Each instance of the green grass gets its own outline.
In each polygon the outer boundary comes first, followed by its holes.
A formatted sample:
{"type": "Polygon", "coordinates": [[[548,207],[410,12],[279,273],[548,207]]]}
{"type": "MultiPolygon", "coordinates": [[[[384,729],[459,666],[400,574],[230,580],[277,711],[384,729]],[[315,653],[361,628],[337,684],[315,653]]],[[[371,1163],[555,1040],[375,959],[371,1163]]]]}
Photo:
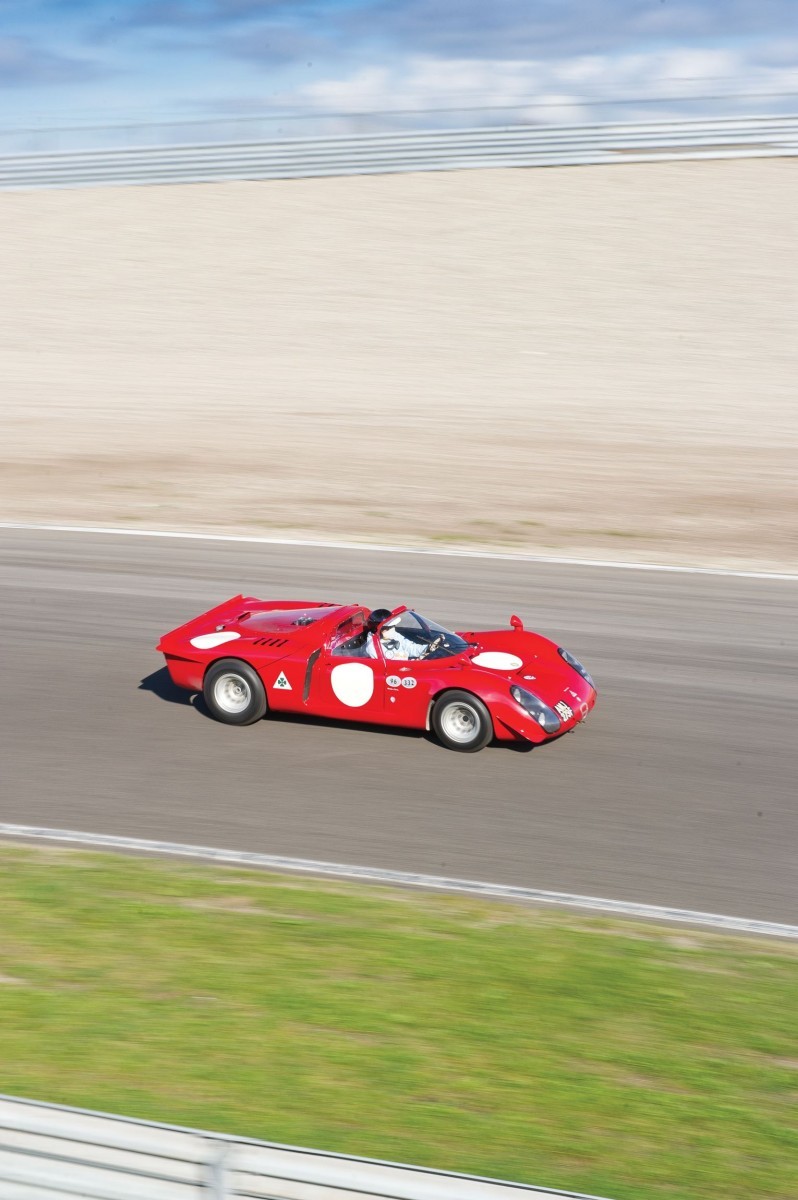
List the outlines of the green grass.
{"type": "Polygon", "coordinates": [[[796,1135],[798,951],[791,943],[730,938],[444,896],[289,879],[252,872],[77,853],[0,849],[0,1091],[273,1140],[596,1193],[623,1200],[662,1197],[696,1200],[732,1196],[786,1200],[798,1196],[798,1139],[796,1135]]]}

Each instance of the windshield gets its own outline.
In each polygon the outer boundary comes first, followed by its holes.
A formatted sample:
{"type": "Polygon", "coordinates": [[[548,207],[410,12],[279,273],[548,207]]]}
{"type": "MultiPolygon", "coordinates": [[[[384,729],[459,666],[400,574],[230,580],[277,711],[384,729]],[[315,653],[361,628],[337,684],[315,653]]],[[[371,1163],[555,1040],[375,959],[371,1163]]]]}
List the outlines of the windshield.
{"type": "Polygon", "coordinates": [[[409,609],[394,620],[381,638],[386,657],[396,657],[438,659],[452,656],[460,653],[468,648],[467,642],[457,634],[409,609]],[[396,636],[393,640],[394,651],[392,652],[391,631],[396,631],[396,636]]]}

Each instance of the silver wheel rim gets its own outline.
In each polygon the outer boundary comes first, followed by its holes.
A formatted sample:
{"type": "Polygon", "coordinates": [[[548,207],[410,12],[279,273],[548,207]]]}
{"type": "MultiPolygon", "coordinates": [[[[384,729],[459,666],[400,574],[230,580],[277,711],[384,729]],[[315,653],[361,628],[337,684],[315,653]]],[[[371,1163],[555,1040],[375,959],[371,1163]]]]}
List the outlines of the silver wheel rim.
{"type": "Polygon", "coordinates": [[[215,682],[213,688],[214,701],[220,709],[229,714],[236,715],[244,712],[251,702],[251,689],[246,680],[240,675],[231,672],[221,675],[215,682]]]}
{"type": "Polygon", "coordinates": [[[459,744],[467,744],[473,741],[478,734],[480,725],[478,714],[472,707],[464,703],[453,703],[445,707],[441,716],[441,728],[448,739],[459,744]]]}

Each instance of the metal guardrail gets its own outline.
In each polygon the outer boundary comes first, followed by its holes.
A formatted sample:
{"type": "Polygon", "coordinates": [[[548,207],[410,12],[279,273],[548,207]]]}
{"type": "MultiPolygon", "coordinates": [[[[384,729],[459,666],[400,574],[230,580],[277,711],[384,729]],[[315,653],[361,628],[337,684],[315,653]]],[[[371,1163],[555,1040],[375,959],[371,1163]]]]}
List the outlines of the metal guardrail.
{"type": "Polygon", "coordinates": [[[63,1200],[68,1196],[86,1200],[233,1200],[237,1197],[249,1200],[542,1200],[553,1197],[569,1197],[573,1200],[600,1200],[573,1193],[314,1151],[136,1120],[0,1095],[0,1200],[63,1200]]]}
{"type": "Polygon", "coordinates": [[[525,126],[265,141],[158,146],[146,145],[125,148],[7,155],[0,157],[0,190],[128,184],[158,184],[488,168],[622,163],[697,158],[708,159],[798,155],[798,115],[745,118],[549,127],[525,126]]]}

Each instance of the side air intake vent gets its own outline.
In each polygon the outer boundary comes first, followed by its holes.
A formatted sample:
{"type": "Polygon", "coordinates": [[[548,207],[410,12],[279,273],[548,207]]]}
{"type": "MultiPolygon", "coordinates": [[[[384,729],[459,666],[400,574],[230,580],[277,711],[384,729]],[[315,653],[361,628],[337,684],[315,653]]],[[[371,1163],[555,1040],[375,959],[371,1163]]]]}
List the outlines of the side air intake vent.
{"type": "Polygon", "coordinates": [[[254,639],[252,644],[255,646],[259,646],[277,648],[288,644],[289,639],[274,637],[263,637],[254,639]]]}

